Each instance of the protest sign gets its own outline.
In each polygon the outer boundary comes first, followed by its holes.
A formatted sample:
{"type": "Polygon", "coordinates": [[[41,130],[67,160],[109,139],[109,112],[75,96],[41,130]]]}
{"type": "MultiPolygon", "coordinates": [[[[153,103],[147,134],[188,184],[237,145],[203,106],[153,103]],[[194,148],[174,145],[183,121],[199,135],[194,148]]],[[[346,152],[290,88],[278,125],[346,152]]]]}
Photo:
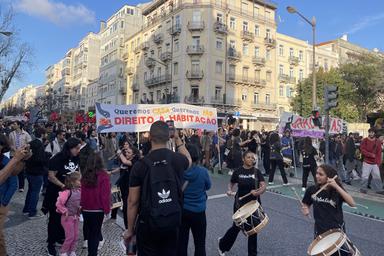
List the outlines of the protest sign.
{"type": "Polygon", "coordinates": [[[185,129],[200,129],[212,131],[217,131],[217,113],[216,108],[202,107],[184,104],[164,104],[160,105],[152,104],[122,105],[113,105],[96,103],[96,114],[97,130],[99,133],[120,132],[140,132],[149,131],[151,124],[158,120],[166,121],[169,120],[173,120],[176,128],[185,129]]]}

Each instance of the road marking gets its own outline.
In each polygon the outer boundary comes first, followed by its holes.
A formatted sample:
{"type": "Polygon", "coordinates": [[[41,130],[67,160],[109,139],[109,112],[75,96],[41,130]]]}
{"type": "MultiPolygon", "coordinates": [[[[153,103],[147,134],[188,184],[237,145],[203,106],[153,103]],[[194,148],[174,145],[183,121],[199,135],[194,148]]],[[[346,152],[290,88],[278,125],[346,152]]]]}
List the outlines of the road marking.
{"type": "MultiPolygon", "coordinates": [[[[365,219],[370,220],[376,221],[379,222],[384,223],[384,221],[379,219],[372,218],[364,216],[354,213],[353,213],[346,211],[342,211],[344,212],[351,215],[365,219]]],[[[224,198],[224,197],[228,197],[227,194],[216,194],[218,195],[214,195],[208,196],[208,200],[224,198]]],[[[271,194],[280,196],[291,199],[297,201],[297,199],[293,197],[287,195],[279,194],[273,193],[275,192],[266,191],[266,192],[271,194]]],[[[363,207],[362,204],[361,206],[363,207]]],[[[350,208],[352,208],[351,206],[350,208]]]]}

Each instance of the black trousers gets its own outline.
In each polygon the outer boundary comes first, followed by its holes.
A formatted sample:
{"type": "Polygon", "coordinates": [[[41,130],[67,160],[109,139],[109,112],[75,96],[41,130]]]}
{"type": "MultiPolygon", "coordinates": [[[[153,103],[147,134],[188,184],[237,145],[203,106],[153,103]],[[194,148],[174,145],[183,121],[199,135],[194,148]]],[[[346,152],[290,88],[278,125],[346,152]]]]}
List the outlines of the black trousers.
{"type": "Polygon", "coordinates": [[[25,183],[25,170],[21,171],[18,175],[18,189],[24,189],[25,183]]]}
{"type": "MultiPolygon", "coordinates": [[[[240,231],[239,227],[238,227],[233,223],[232,225],[227,231],[224,236],[220,239],[219,243],[219,247],[222,252],[226,252],[230,251],[240,231]]],[[[257,254],[257,234],[248,237],[248,256],[256,256],[257,254]]]]}
{"type": "Polygon", "coordinates": [[[182,226],[180,227],[179,240],[178,256],[188,256],[188,249],[189,233],[191,229],[195,246],[195,251],[194,256],[205,256],[206,254],[205,244],[206,238],[206,232],[207,224],[205,211],[198,213],[192,212],[184,209],[182,219],[182,226]]]}
{"type": "Polygon", "coordinates": [[[47,241],[48,243],[48,247],[54,247],[56,242],[62,243],[64,241],[65,237],[65,233],[63,228],[61,224],[61,214],[57,213],[55,208],[53,208],[49,210],[48,230],[48,237],[47,241]]]}
{"type": "Polygon", "coordinates": [[[286,174],[284,169],[283,160],[281,159],[277,160],[273,159],[270,160],[271,164],[271,168],[269,176],[269,182],[273,182],[274,178],[275,170],[276,172],[276,167],[278,167],[284,183],[288,183],[288,178],[287,180],[286,174]]]}
{"type": "Polygon", "coordinates": [[[155,232],[148,227],[148,226],[143,223],[138,222],[137,233],[136,235],[137,239],[137,256],[177,256],[177,249],[179,229],[177,227],[173,230],[166,232],[155,232]]]}
{"type": "Polygon", "coordinates": [[[302,183],[302,187],[307,187],[307,184],[309,173],[311,173],[313,177],[315,184],[316,182],[316,166],[311,165],[310,167],[303,167],[302,183]]]}
{"type": "Polygon", "coordinates": [[[120,187],[123,203],[123,215],[124,223],[126,230],[128,227],[128,219],[127,215],[128,205],[128,201],[129,187],[121,186],[123,187],[120,187]]]}
{"type": "Polygon", "coordinates": [[[265,173],[269,175],[270,173],[270,153],[267,151],[266,150],[263,154],[263,165],[265,172],[265,173]]]}
{"type": "Polygon", "coordinates": [[[83,211],[82,214],[83,214],[84,222],[84,231],[85,229],[87,233],[88,247],[88,256],[97,256],[99,242],[101,241],[100,238],[102,238],[101,231],[103,221],[104,217],[104,213],[102,212],[89,212],[83,211]]]}

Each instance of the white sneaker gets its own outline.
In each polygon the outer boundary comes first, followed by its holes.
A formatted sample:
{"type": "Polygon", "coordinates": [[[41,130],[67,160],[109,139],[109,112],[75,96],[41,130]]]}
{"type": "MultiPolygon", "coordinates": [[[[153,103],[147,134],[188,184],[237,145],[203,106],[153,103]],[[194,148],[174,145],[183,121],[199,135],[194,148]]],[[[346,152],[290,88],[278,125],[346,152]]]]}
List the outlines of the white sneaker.
{"type": "Polygon", "coordinates": [[[100,241],[98,246],[98,250],[102,249],[102,248],[104,244],[104,241],[106,240],[101,240],[103,241],[100,241]]]}
{"type": "Polygon", "coordinates": [[[219,237],[218,240],[218,252],[220,256],[225,256],[225,253],[221,251],[219,244],[220,244],[221,237],[219,237]]]}
{"type": "Polygon", "coordinates": [[[230,175],[230,177],[233,173],[233,171],[232,170],[228,172],[228,175],[230,175]]]}
{"type": "Polygon", "coordinates": [[[74,251],[70,253],[69,256],[76,256],[76,251],[75,253],[74,251]]]}
{"type": "Polygon", "coordinates": [[[302,191],[305,192],[306,190],[306,188],[304,187],[302,187],[302,191]]]}
{"type": "Polygon", "coordinates": [[[68,254],[66,253],[60,253],[60,256],[68,256],[68,254]]]}
{"type": "Polygon", "coordinates": [[[88,248],[88,240],[84,240],[82,248],[85,248],[83,249],[88,248]]]}
{"type": "Polygon", "coordinates": [[[292,184],[290,183],[284,183],[283,186],[290,186],[292,184]]]}
{"type": "Polygon", "coordinates": [[[268,182],[268,185],[274,185],[274,182],[268,182]]]}

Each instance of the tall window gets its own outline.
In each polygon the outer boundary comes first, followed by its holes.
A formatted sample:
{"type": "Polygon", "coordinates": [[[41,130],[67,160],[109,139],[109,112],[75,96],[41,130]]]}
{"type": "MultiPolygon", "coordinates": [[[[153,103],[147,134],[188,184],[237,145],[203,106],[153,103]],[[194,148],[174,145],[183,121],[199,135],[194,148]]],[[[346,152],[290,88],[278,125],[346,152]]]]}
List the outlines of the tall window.
{"type": "Polygon", "coordinates": [[[216,41],[216,49],[221,50],[223,49],[223,39],[221,38],[217,38],[216,41]]]}
{"type": "Polygon", "coordinates": [[[223,15],[221,13],[217,13],[217,17],[216,18],[217,22],[218,22],[222,23],[223,21],[223,15]]]}
{"type": "Polygon", "coordinates": [[[221,74],[223,71],[223,62],[221,61],[216,61],[216,70],[215,68],[216,72],[216,73],[221,74]]]}
{"type": "Polygon", "coordinates": [[[254,104],[258,104],[259,102],[259,94],[255,92],[253,96],[253,98],[254,104]]]}
{"type": "Polygon", "coordinates": [[[284,96],[284,86],[282,85],[280,85],[279,90],[279,96],[282,97],[284,96]]]}
{"type": "Polygon", "coordinates": [[[248,31],[248,22],[244,21],[243,24],[243,31],[248,31]]]}
{"type": "Polygon", "coordinates": [[[299,52],[299,60],[302,61],[303,61],[303,52],[301,49],[299,52]]]}
{"type": "Polygon", "coordinates": [[[261,71],[259,70],[255,70],[255,79],[256,81],[260,80],[260,79],[261,75],[260,77],[261,71]]]}
{"type": "Polygon", "coordinates": [[[248,80],[248,74],[249,68],[247,67],[243,67],[242,74],[242,76],[244,80],[248,80]]]}
{"type": "Polygon", "coordinates": [[[176,39],[174,41],[174,51],[177,52],[179,51],[179,41],[180,40],[176,39]]]}
{"type": "Polygon", "coordinates": [[[230,78],[234,78],[235,74],[236,66],[234,65],[230,65],[229,68],[229,76],[230,78]]]}
{"type": "Polygon", "coordinates": [[[192,39],[192,45],[195,46],[199,46],[200,44],[200,36],[193,36],[192,39]]]}
{"type": "Polygon", "coordinates": [[[244,56],[248,56],[249,54],[249,45],[247,44],[243,44],[243,54],[244,56]]]}
{"type": "Polygon", "coordinates": [[[230,20],[230,28],[233,30],[237,29],[236,28],[236,19],[233,17],[231,17],[230,20]]]}
{"type": "Polygon", "coordinates": [[[259,47],[255,47],[254,50],[254,55],[255,57],[259,57],[260,55],[260,48],[259,47]]]}
{"type": "Polygon", "coordinates": [[[180,17],[178,14],[175,18],[175,25],[178,27],[180,27],[181,21],[180,22],[180,17]]]}
{"type": "Polygon", "coordinates": [[[284,56],[284,46],[283,45],[279,45],[279,56],[284,56]]]}
{"type": "Polygon", "coordinates": [[[266,38],[270,39],[271,37],[271,33],[270,29],[266,29],[266,38]]]}
{"type": "Polygon", "coordinates": [[[195,22],[200,22],[201,20],[201,12],[199,11],[193,11],[192,21],[195,22]]]}
{"type": "Polygon", "coordinates": [[[268,48],[266,51],[266,60],[271,60],[271,52],[268,48]]]}
{"type": "Polygon", "coordinates": [[[283,65],[279,65],[279,75],[283,75],[284,73],[284,66],[283,65]]]}
{"type": "Polygon", "coordinates": [[[255,25],[255,36],[259,36],[260,34],[260,27],[257,25],[255,25]]]}
{"type": "Polygon", "coordinates": [[[266,94],[265,99],[265,103],[269,105],[270,103],[270,94],[266,94]]]}
{"type": "Polygon", "coordinates": [[[301,68],[299,71],[299,81],[302,81],[304,77],[303,71],[301,68]]]}
{"type": "Polygon", "coordinates": [[[242,101],[247,101],[248,90],[247,89],[243,89],[242,92],[242,101]]]}
{"type": "Polygon", "coordinates": [[[174,75],[178,75],[178,64],[176,61],[173,65],[173,73],[174,75]]]}
{"type": "Polygon", "coordinates": [[[292,96],[292,88],[288,86],[286,88],[286,94],[287,98],[291,98],[292,96]]]}
{"type": "Polygon", "coordinates": [[[215,98],[216,100],[220,100],[222,98],[221,93],[222,87],[220,86],[216,86],[215,89],[215,98]]]}
{"type": "Polygon", "coordinates": [[[192,73],[194,73],[195,74],[200,72],[200,61],[198,60],[193,60],[191,63],[192,73]]]}
{"type": "Polygon", "coordinates": [[[266,74],[266,79],[267,81],[271,81],[272,76],[272,72],[271,71],[267,71],[266,74]]]}
{"type": "Polygon", "coordinates": [[[290,68],[290,72],[289,75],[291,78],[294,77],[294,69],[292,68],[290,68]]]}
{"type": "Polygon", "coordinates": [[[291,58],[292,57],[294,56],[294,49],[292,48],[290,48],[290,54],[289,52],[291,58]]]}

